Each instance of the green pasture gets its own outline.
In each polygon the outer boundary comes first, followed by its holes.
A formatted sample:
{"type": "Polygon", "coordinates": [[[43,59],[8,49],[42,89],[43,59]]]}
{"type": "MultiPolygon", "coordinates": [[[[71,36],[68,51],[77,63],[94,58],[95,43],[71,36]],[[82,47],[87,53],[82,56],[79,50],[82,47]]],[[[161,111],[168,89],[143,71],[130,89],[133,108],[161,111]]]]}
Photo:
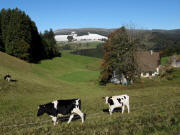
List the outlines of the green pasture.
{"type": "MultiPolygon", "coordinates": [[[[167,61],[170,57],[171,56],[169,56],[161,58],[161,64],[164,65],[165,65],[167,61]]],[[[180,57],[180,55],[176,55],[179,57],[180,57]]]]}
{"type": "Polygon", "coordinates": [[[103,43],[101,42],[68,42],[62,43],[64,42],[60,43],[62,42],[56,44],[63,50],[69,50],[73,51],[79,49],[77,50],[84,49],[93,49],[97,47],[99,45],[103,43]],[[70,48],[66,49],[68,48],[64,46],[68,46],[70,48]]]}
{"type": "Polygon", "coordinates": [[[38,64],[30,64],[1,52],[0,53],[0,135],[45,135],[124,135],[172,135],[180,132],[180,79],[178,79],[180,75],[180,70],[176,69],[174,73],[177,77],[171,81],[155,79],[147,80],[142,80],[136,84],[131,86],[122,86],[110,84],[104,86],[100,86],[97,81],[100,73],[99,67],[101,63],[101,60],[96,58],[74,55],[67,53],[63,53],[61,57],[42,61],[38,64]],[[70,123],[59,121],[58,126],[53,126],[51,119],[47,114],[40,117],[36,117],[38,105],[47,103],[59,99],[67,99],[69,98],[81,98],[82,102],[82,111],[87,115],[85,122],[82,124],[80,119],[75,120],[70,123]],[[124,114],[115,111],[111,117],[107,112],[108,106],[104,104],[103,96],[119,95],[120,94],[128,94],[130,97],[130,107],[131,111],[128,115],[127,109],[124,114]],[[3,76],[7,73],[11,74],[13,81],[9,82],[4,81],[3,76]]]}

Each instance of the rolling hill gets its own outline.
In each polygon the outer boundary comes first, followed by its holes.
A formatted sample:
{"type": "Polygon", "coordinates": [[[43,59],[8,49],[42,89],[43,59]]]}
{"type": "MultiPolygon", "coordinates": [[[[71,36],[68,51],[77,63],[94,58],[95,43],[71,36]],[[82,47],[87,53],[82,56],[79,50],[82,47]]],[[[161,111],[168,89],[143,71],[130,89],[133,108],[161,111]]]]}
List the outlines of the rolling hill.
{"type": "MultiPolygon", "coordinates": [[[[180,48],[180,29],[168,30],[153,29],[151,30],[140,29],[137,29],[133,30],[134,35],[138,40],[138,48],[141,50],[149,50],[160,51],[169,48],[176,47],[180,48]]],[[[89,32],[94,34],[98,34],[106,37],[111,33],[116,30],[115,28],[113,29],[92,28],[83,28],[79,29],[63,29],[55,30],[54,32],[56,37],[57,36],[58,38],[58,35],[67,35],[72,33],[70,32],[76,32],[78,36],[87,35],[88,35],[89,32]]],[[[131,29],[130,32],[132,31],[131,29]]]]}
{"type": "MultiPolygon", "coordinates": [[[[71,34],[71,32],[76,32],[80,34],[81,34],[81,33],[85,35],[86,34],[88,34],[88,32],[98,34],[105,36],[107,36],[111,33],[117,29],[117,28],[110,29],[100,28],[78,28],[80,29],[76,28],[78,29],[60,29],[54,30],[54,34],[56,35],[60,35],[71,34]]],[[[167,30],[155,29],[150,30],[142,29],[135,29],[135,31],[140,32],[147,33],[145,34],[151,33],[155,33],[153,32],[158,33],[165,34],[171,37],[177,37],[175,38],[179,37],[180,33],[180,29],[167,30]]]]}
{"type": "Polygon", "coordinates": [[[54,31],[55,35],[64,35],[71,34],[71,32],[75,32],[79,35],[87,35],[88,33],[88,32],[96,34],[99,34],[104,36],[108,36],[110,33],[114,31],[114,29],[110,29],[96,28],[80,28],[78,29],[59,29],[54,31]]]}
{"type": "Polygon", "coordinates": [[[0,52],[0,134],[12,134],[16,135],[23,134],[29,135],[36,134],[40,135],[49,134],[76,135],[87,134],[107,134],[112,135],[123,134],[130,135],[159,134],[167,135],[177,133],[180,131],[180,102],[178,102],[180,98],[180,85],[179,80],[166,81],[154,80],[144,80],[145,82],[128,87],[110,84],[106,86],[99,86],[97,80],[100,72],[99,67],[100,63],[100,59],[83,56],[68,54],[70,53],[62,53],[62,57],[58,57],[50,60],[44,60],[37,64],[28,63],[8,55],[4,53],[0,52]],[[86,119],[84,124],[82,124],[80,119],[75,120],[68,125],[67,123],[62,121],[58,125],[54,127],[49,116],[45,115],[41,117],[36,117],[37,113],[38,105],[46,103],[58,99],[77,98],[77,97],[82,99],[82,112],[86,113],[86,119]],[[130,103],[131,111],[128,115],[126,111],[123,115],[119,112],[114,112],[111,117],[107,112],[108,106],[104,104],[102,97],[107,95],[111,95],[128,94],[130,97],[130,103]],[[3,81],[3,76],[8,73],[11,74],[13,81],[9,82],[3,81]]]}

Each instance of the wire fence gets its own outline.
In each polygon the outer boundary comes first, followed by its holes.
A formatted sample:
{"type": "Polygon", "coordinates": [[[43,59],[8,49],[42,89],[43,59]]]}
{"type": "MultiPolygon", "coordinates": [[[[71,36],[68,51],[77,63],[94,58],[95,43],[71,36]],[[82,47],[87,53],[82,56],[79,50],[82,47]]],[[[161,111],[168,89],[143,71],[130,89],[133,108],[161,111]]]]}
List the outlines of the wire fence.
{"type": "MultiPolygon", "coordinates": [[[[6,128],[21,127],[33,125],[38,125],[50,122],[52,122],[52,120],[44,120],[46,121],[32,122],[19,124],[7,125],[0,126],[0,129],[5,128],[6,128]]],[[[172,103],[179,102],[180,102],[180,100],[175,100],[177,101],[172,101],[160,102],[157,104],[144,105],[140,107],[137,107],[131,108],[131,111],[134,111],[141,110],[147,107],[150,107],[162,105],[167,103],[171,103],[172,106],[174,104],[172,103]]],[[[98,115],[103,114],[105,113],[101,112],[98,112],[100,113],[96,113],[88,114],[88,116],[86,116],[86,119],[95,118],[93,117],[98,117],[98,115]]],[[[63,121],[67,121],[69,118],[70,117],[65,117],[61,119],[63,121]]],[[[77,120],[77,117],[76,118],[77,120]]]]}

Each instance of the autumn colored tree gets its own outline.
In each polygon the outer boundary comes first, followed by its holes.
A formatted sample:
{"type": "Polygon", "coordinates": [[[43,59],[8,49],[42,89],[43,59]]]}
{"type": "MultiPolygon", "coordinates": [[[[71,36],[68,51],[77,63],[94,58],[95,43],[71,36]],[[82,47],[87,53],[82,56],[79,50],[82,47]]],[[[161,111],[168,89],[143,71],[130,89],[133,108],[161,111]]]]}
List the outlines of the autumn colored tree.
{"type": "Polygon", "coordinates": [[[104,55],[103,62],[101,66],[101,74],[99,79],[101,84],[105,84],[109,82],[113,75],[114,70],[119,77],[123,74],[124,76],[130,80],[132,80],[135,76],[136,72],[137,68],[136,70],[135,53],[135,47],[134,40],[132,40],[131,36],[130,38],[125,27],[121,27],[121,28],[110,34],[104,46],[104,55]]]}

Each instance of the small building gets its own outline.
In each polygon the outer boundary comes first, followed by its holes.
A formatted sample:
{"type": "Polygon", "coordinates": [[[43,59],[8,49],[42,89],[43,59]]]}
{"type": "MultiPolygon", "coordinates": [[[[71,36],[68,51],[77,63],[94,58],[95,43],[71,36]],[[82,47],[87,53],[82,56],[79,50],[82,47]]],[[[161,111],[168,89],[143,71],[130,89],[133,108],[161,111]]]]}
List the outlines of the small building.
{"type": "Polygon", "coordinates": [[[136,53],[136,55],[137,65],[141,74],[141,77],[153,77],[159,74],[160,59],[160,55],[159,52],[147,51],[140,51],[136,53]]]}
{"type": "Polygon", "coordinates": [[[169,59],[171,59],[171,66],[174,67],[180,67],[180,58],[174,55],[175,56],[173,56],[169,59]]]}
{"type": "MultiPolygon", "coordinates": [[[[159,74],[160,62],[160,56],[159,52],[147,51],[139,51],[135,53],[135,58],[137,62],[138,69],[140,72],[141,77],[147,78],[152,77],[154,77],[159,74]]],[[[126,85],[134,83],[131,81],[133,80],[129,80],[128,82],[128,78],[125,78],[125,76],[123,74],[119,75],[118,76],[114,70],[112,78],[110,80],[111,83],[122,84],[126,85]]]]}

